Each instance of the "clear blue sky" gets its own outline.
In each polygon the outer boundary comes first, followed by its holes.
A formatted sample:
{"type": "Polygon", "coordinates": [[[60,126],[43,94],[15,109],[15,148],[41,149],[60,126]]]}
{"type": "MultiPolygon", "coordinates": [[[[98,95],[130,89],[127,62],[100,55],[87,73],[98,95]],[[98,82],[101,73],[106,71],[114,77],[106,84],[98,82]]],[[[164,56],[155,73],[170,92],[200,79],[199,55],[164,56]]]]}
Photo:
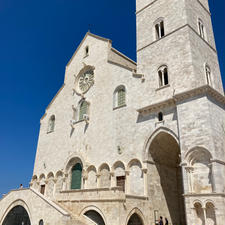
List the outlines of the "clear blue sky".
{"type": "MultiPolygon", "coordinates": [[[[27,187],[32,175],[34,161],[39,132],[39,121],[49,103],[63,83],[65,66],[90,26],[91,32],[111,39],[115,48],[119,50],[134,60],[136,60],[136,39],[135,16],[135,0],[44,0],[35,1],[31,0],[0,0],[0,73],[1,77],[0,100],[1,104],[0,117],[0,195],[7,192],[11,189],[17,188],[21,182],[27,187]]],[[[225,82],[225,43],[225,1],[221,0],[211,1],[211,9],[217,46],[223,78],[225,82]]]]}

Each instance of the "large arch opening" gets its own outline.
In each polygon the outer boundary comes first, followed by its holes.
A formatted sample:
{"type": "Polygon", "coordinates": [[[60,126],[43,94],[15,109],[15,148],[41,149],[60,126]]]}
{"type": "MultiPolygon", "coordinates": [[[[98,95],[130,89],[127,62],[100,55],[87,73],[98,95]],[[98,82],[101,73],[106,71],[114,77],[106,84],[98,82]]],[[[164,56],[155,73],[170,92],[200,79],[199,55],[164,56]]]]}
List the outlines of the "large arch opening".
{"type": "Polygon", "coordinates": [[[159,216],[166,217],[172,225],[186,224],[185,215],[183,194],[182,169],[180,166],[180,149],[178,144],[174,137],[168,133],[164,132],[160,132],[155,136],[150,145],[148,154],[150,175],[149,179],[149,193],[151,193],[154,210],[159,212],[159,216]]]}
{"type": "Polygon", "coordinates": [[[130,217],[130,218],[127,225],[143,225],[143,222],[141,218],[135,213],[130,217]]]}
{"type": "Polygon", "coordinates": [[[19,205],[20,206],[15,206],[15,207],[11,209],[4,220],[2,225],[31,225],[30,219],[28,214],[25,208],[19,205]]]}
{"type": "Polygon", "coordinates": [[[96,225],[105,225],[105,223],[102,217],[97,211],[94,210],[90,210],[86,212],[83,214],[87,217],[92,221],[96,223],[96,225]]]}

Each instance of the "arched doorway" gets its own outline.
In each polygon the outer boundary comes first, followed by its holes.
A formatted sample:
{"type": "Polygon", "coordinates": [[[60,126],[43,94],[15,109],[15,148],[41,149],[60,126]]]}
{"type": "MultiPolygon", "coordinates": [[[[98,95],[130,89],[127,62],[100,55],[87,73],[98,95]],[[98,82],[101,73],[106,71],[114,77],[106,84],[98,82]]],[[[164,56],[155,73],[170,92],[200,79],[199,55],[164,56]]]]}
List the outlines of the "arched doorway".
{"type": "Polygon", "coordinates": [[[24,207],[20,206],[16,206],[12,209],[9,212],[4,220],[2,225],[31,225],[29,216],[27,212],[24,207]]]}
{"type": "Polygon", "coordinates": [[[143,225],[142,219],[135,213],[130,217],[130,218],[127,225],[143,225]]]}
{"type": "MultiPolygon", "coordinates": [[[[178,144],[174,137],[168,133],[164,132],[160,132],[155,136],[150,145],[148,156],[149,162],[150,160],[149,167],[150,174],[149,181],[149,193],[151,193],[152,201],[153,207],[154,205],[154,210],[158,211],[159,215],[160,216],[168,218],[170,224],[175,225],[186,225],[183,193],[182,170],[180,166],[180,149],[178,144]]],[[[159,218],[155,218],[156,220],[159,218]]]]}
{"type": "Polygon", "coordinates": [[[72,168],[71,181],[71,189],[81,189],[81,185],[82,173],[82,165],[79,163],[78,163],[72,168]]]}
{"type": "Polygon", "coordinates": [[[84,215],[87,216],[87,217],[98,225],[105,225],[105,223],[102,217],[99,213],[94,210],[90,210],[86,212],[85,211],[84,215]]]}

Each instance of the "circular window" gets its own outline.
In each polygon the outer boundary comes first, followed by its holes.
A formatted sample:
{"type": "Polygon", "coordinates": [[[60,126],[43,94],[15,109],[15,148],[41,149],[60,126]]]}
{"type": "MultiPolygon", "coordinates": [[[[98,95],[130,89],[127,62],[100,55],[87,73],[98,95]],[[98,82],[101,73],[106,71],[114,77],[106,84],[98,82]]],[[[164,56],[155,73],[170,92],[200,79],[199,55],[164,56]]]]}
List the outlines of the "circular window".
{"type": "Polygon", "coordinates": [[[76,92],[79,94],[83,94],[87,92],[94,84],[94,71],[92,67],[90,66],[85,67],[87,68],[82,69],[78,75],[77,75],[75,83],[76,87],[76,92]]]}

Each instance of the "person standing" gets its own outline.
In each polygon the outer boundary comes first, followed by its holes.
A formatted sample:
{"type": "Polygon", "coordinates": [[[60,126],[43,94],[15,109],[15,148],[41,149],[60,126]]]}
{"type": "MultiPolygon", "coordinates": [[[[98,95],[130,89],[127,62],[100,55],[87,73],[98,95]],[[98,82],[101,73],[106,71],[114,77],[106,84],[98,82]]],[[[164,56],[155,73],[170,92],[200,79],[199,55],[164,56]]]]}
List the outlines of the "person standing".
{"type": "Polygon", "coordinates": [[[169,219],[165,218],[165,225],[168,225],[168,220],[169,219]]]}
{"type": "Polygon", "coordinates": [[[160,216],[160,218],[159,225],[164,225],[162,216],[160,216]]]}

